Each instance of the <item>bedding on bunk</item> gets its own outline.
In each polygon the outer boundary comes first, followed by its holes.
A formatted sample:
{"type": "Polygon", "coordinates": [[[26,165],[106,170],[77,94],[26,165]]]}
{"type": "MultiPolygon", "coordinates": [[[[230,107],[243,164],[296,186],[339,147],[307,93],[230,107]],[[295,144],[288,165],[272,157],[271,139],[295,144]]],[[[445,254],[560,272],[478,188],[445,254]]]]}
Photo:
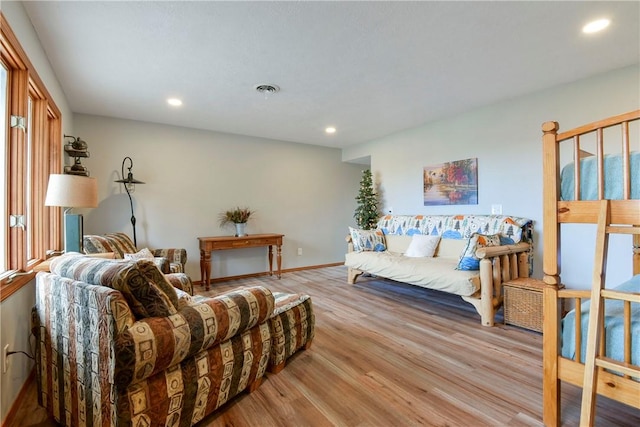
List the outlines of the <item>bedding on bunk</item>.
{"type": "MultiPolygon", "coordinates": [[[[619,361],[624,361],[624,341],[623,302],[616,300],[605,300],[605,322],[606,356],[619,361]]],[[[562,356],[574,360],[576,352],[575,343],[575,308],[567,314],[562,321],[562,356]]],[[[632,351],[631,364],[640,365],[640,304],[631,303],[631,331],[632,351]]],[[[581,321],[582,327],[581,358],[580,362],[584,363],[586,348],[589,317],[590,301],[586,301],[581,306],[582,316],[581,321]]],[[[613,288],[620,291],[629,292],[640,292],[640,274],[634,276],[628,281],[613,288]]]]}
{"type": "MultiPolygon", "coordinates": [[[[604,156],[604,199],[617,200],[623,199],[623,187],[622,154],[608,154],[604,156]]],[[[581,178],[580,195],[580,200],[598,200],[597,159],[596,155],[580,159],[580,174],[581,178]]],[[[566,201],[575,200],[574,193],[574,162],[571,162],[562,169],[561,176],[561,199],[566,201]]],[[[630,199],[640,199],[640,151],[635,151],[630,153],[631,190],[630,199]]]]}

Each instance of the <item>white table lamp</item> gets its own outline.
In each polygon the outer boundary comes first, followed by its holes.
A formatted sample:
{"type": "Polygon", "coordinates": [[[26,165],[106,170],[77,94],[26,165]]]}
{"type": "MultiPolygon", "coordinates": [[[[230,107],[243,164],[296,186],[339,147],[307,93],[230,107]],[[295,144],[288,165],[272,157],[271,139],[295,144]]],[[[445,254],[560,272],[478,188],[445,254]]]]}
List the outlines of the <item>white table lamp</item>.
{"type": "Polygon", "coordinates": [[[94,208],[98,206],[97,189],[97,180],[94,178],[67,174],[51,174],[49,179],[45,203],[46,206],[55,206],[64,207],[65,229],[64,240],[65,248],[65,252],[82,252],[83,228],[83,218],[81,214],[69,214],[68,212],[73,208],[94,208]]]}

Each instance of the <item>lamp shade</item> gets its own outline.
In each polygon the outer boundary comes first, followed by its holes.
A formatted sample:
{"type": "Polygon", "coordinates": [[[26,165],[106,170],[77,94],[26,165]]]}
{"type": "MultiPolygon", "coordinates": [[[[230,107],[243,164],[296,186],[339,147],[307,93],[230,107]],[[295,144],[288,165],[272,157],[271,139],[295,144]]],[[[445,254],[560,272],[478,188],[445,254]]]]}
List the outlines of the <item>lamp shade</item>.
{"type": "Polygon", "coordinates": [[[134,178],[132,172],[129,172],[127,178],[114,181],[114,182],[118,183],[131,184],[145,184],[145,182],[140,181],[134,178]]]}
{"type": "Polygon", "coordinates": [[[67,174],[51,174],[49,178],[48,186],[45,201],[45,206],[57,206],[71,208],[94,208],[98,206],[97,187],[97,182],[96,178],[67,174]]]}

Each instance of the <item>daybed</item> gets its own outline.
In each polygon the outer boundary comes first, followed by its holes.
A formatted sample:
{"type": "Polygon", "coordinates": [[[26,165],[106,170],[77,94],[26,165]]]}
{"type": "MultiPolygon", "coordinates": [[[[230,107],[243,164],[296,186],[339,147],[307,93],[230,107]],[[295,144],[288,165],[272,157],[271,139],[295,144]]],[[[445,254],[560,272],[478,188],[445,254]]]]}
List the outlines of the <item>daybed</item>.
{"type": "MultiPolygon", "coordinates": [[[[80,255],[65,255],[51,261],[51,272],[38,272],[36,280],[36,304],[33,310],[33,331],[36,338],[36,367],[39,402],[56,421],[65,426],[129,426],[191,426],[245,389],[253,390],[259,386],[268,364],[272,342],[269,321],[274,312],[274,297],[268,289],[261,287],[246,288],[209,298],[196,298],[171,286],[153,262],[147,260],[129,261],[88,258],[80,255]]],[[[191,281],[184,274],[169,275],[171,283],[180,286],[191,281]]]]}
{"type": "MultiPolygon", "coordinates": [[[[638,140],[631,141],[631,136],[638,135],[640,109],[632,112],[609,118],[560,133],[558,123],[549,121],[543,124],[544,215],[543,230],[544,251],[543,260],[544,282],[550,284],[543,291],[544,310],[543,337],[543,421],[546,426],[561,426],[561,381],[587,388],[582,392],[591,395],[591,375],[584,365],[587,341],[595,342],[595,328],[586,328],[593,301],[586,301],[593,295],[600,295],[600,282],[604,277],[607,246],[600,233],[603,220],[607,216],[616,229],[630,233],[631,226],[640,224],[640,165],[631,148],[638,147],[638,140]],[[560,246],[562,225],[571,223],[599,224],[595,246],[593,290],[557,289],[561,283],[560,268],[560,246]],[[563,318],[563,307],[577,307],[563,318]],[[609,151],[615,146],[615,151],[605,154],[605,135],[609,151]],[[595,155],[584,148],[588,142],[595,155]]],[[[600,344],[610,358],[636,368],[640,362],[640,324],[638,304],[607,300],[605,304],[604,326],[605,332],[600,344]]],[[[640,382],[629,375],[620,375],[614,371],[598,368],[593,389],[599,394],[640,409],[640,382]]],[[[639,275],[624,284],[607,284],[607,288],[617,288],[621,297],[631,300],[638,298],[639,275]]],[[[640,236],[633,234],[633,275],[640,274],[640,236]]],[[[590,414],[581,422],[590,423],[593,415],[593,404],[583,405],[590,414]]]]}
{"type": "Polygon", "coordinates": [[[495,311],[502,306],[502,282],[521,277],[529,277],[531,269],[531,220],[499,215],[465,215],[445,216],[409,215],[386,215],[379,220],[375,230],[359,230],[351,228],[347,238],[348,252],[345,257],[345,265],[349,267],[347,282],[352,285],[358,276],[365,272],[374,275],[418,286],[442,291],[458,295],[475,307],[481,317],[482,325],[493,326],[495,311]]]}

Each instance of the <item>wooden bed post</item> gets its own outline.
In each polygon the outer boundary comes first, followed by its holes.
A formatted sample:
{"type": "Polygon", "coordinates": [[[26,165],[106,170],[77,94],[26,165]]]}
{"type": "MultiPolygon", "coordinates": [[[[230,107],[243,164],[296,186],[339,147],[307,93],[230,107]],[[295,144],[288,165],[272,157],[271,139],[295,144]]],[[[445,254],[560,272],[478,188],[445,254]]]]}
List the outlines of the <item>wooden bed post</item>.
{"type": "Polygon", "coordinates": [[[633,275],[640,274],[640,235],[634,235],[633,238],[633,275]]]}
{"type": "Polygon", "coordinates": [[[556,139],[559,126],[557,122],[552,121],[543,123],[542,127],[543,135],[543,271],[544,275],[543,282],[556,288],[547,288],[543,290],[543,421],[545,426],[557,426],[560,422],[560,408],[561,382],[558,376],[558,353],[560,337],[556,328],[561,315],[559,306],[555,294],[560,283],[559,270],[560,236],[560,224],[558,218],[558,202],[560,194],[559,165],[559,148],[556,139]]]}
{"type": "Polygon", "coordinates": [[[557,133],[559,126],[557,122],[552,121],[543,123],[542,127],[543,133],[543,247],[543,270],[544,274],[543,281],[548,284],[558,286],[560,282],[559,275],[559,262],[558,255],[560,252],[560,240],[559,236],[560,226],[558,219],[558,208],[557,201],[559,200],[560,188],[559,189],[560,181],[557,177],[559,176],[559,149],[556,139],[557,133]]]}
{"type": "Polygon", "coordinates": [[[561,317],[560,306],[557,302],[556,294],[557,290],[550,286],[543,289],[543,382],[542,386],[543,396],[543,422],[545,426],[550,427],[560,426],[561,392],[561,381],[558,375],[558,357],[560,345],[560,335],[557,328],[558,323],[561,317]]]}

